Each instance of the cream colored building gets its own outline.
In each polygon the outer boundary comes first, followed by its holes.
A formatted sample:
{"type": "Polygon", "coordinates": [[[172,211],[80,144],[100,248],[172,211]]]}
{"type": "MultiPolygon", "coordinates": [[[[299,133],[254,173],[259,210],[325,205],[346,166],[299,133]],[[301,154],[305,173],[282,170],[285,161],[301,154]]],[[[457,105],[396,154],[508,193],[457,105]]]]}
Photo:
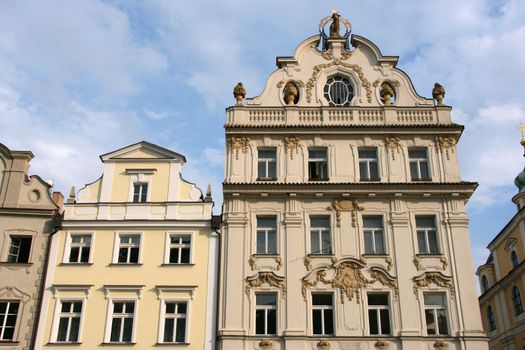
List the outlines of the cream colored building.
{"type": "Polygon", "coordinates": [[[49,238],[60,225],[59,207],[62,200],[61,193],[51,193],[51,186],[36,175],[28,176],[30,163],[34,155],[29,151],[13,151],[0,144],[0,349],[17,349],[22,350],[33,349],[34,336],[39,315],[39,310],[49,242],[49,238]]]}
{"type": "Polygon", "coordinates": [[[435,100],[419,96],[406,73],[396,67],[399,57],[383,55],[375,44],[363,37],[349,34],[349,23],[335,14],[321,21],[321,28],[330,25],[330,34],[315,35],[303,41],[292,56],[277,57],[277,69],[271,73],[261,94],[243,101],[246,93],[240,83],[233,92],[238,104],[226,110],[226,151],[218,333],[218,348],[223,350],[254,349],[297,350],[326,349],[487,350],[487,339],[483,330],[477,301],[465,206],[478,184],[463,181],[460,175],[455,147],[464,129],[451,120],[451,107],[443,104],[444,90],[438,83],[433,90],[435,100]]]}
{"type": "Polygon", "coordinates": [[[489,347],[493,350],[525,350],[525,315],[523,303],[523,296],[525,291],[525,175],[524,169],[514,181],[519,190],[512,200],[517,206],[517,211],[513,218],[502,229],[489,244],[490,255],[486,263],[478,268],[477,273],[479,278],[481,294],[479,298],[479,303],[483,321],[483,325],[489,337],[489,347]]]}
{"type": "Polygon", "coordinates": [[[195,185],[184,180],[181,175],[181,169],[186,160],[182,155],[147,142],[140,142],[101,156],[104,167],[103,176],[72,194],[67,201],[62,230],[53,238],[42,315],[36,348],[73,349],[89,349],[117,345],[121,349],[142,349],[158,347],[169,349],[213,349],[215,340],[215,316],[218,238],[211,225],[213,203],[209,191],[205,197],[195,185]]]}

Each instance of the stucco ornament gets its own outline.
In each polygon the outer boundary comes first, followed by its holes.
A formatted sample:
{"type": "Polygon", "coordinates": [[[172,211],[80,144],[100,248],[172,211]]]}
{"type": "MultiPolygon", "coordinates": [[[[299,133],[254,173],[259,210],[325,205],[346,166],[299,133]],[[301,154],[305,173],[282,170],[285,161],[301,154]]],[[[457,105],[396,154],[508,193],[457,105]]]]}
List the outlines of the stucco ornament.
{"type": "Polygon", "coordinates": [[[299,94],[297,87],[293,82],[289,81],[285,86],[283,91],[285,103],[288,105],[293,105],[295,104],[299,94]]]}
{"type": "Polygon", "coordinates": [[[317,349],[320,350],[330,350],[330,343],[328,341],[324,340],[320,340],[316,345],[317,349]]]}
{"type": "Polygon", "coordinates": [[[448,261],[446,256],[442,256],[440,259],[440,261],[442,264],[443,271],[444,270],[446,270],[448,266],[448,261]]]}
{"type": "Polygon", "coordinates": [[[246,95],[246,91],[241,82],[240,82],[234,87],[233,92],[234,97],[236,100],[236,106],[242,106],[242,102],[246,95]]]}
{"type": "Polygon", "coordinates": [[[419,291],[418,293],[419,288],[424,288],[429,286],[433,284],[437,286],[449,289],[451,298],[455,298],[455,288],[452,282],[452,277],[447,276],[439,272],[426,272],[421,275],[413,278],[414,285],[413,286],[413,291],[417,298],[419,298],[419,291]]]}
{"type": "Polygon", "coordinates": [[[342,18],[337,9],[332,9],[332,15],[324,18],[320,21],[319,26],[319,31],[324,38],[336,39],[341,38],[348,38],[351,32],[351,26],[350,22],[346,19],[342,18]],[[343,24],[345,28],[345,33],[341,37],[340,30],[341,24],[343,24]],[[329,29],[329,37],[325,32],[325,28],[328,23],[331,23],[329,29]]]}
{"type": "Polygon", "coordinates": [[[449,350],[448,343],[442,340],[437,340],[433,345],[434,349],[437,350],[449,350]]]}
{"type": "Polygon", "coordinates": [[[239,152],[241,150],[245,153],[246,153],[249,145],[250,139],[247,137],[229,137],[227,140],[227,146],[231,149],[235,150],[235,155],[238,160],[239,152]]]}
{"type": "Polygon", "coordinates": [[[349,200],[346,199],[342,200],[335,200],[333,204],[325,209],[330,210],[335,210],[336,214],[336,223],[337,227],[341,227],[341,212],[350,211],[352,216],[352,227],[356,227],[357,215],[357,211],[361,211],[365,209],[360,206],[356,200],[349,200]]]}
{"type": "Polygon", "coordinates": [[[385,350],[389,349],[389,343],[384,340],[378,340],[374,345],[376,350],[385,350]]]}
{"type": "Polygon", "coordinates": [[[454,153],[454,147],[457,143],[457,141],[456,137],[452,136],[437,136],[436,139],[436,144],[439,150],[444,151],[448,160],[450,160],[450,158],[449,151],[453,153],[454,153]]]}
{"type": "Polygon", "coordinates": [[[394,89],[391,84],[387,82],[383,82],[380,89],[379,93],[381,97],[382,101],[385,106],[389,106],[393,103],[391,103],[391,99],[395,96],[395,92],[394,89]]]}
{"type": "Polygon", "coordinates": [[[439,105],[443,105],[443,101],[445,94],[445,90],[443,86],[438,83],[435,83],[432,91],[432,95],[435,100],[436,100],[438,106],[439,105]]]}
{"type": "Polygon", "coordinates": [[[290,152],[290,159],[293,159],[293,151],[298,154],[300,144],[299,143],[299,138],[295,136],[285,137],[284,141],[286,149],[290,152]]]}
{"type": "Polygon", "coordinates": [[[400,144],[400,140],[398,137],[392,136],[389,136],[385,137],[385,145],[388,150],[389,148],[392,158],[392,160],[395,160],[395,155],[396,151],[399,154],[401,146],[400,144]]]}
{"type": "Polygon", "coordinates": [[[269,350],[273,348],[273,344],[272,341],[268,340],[261,340],[258,345],[260,350],[269,350]]]}
{"type": "Polygon", "coordinates": [[[245,292],[249,297],[251,288],[256,288],[260,287],[264,284],[281,289],[283,297],[286,293],[285,277],[279,276],[272,272],[259,272],[252,276],[246,278],[245,292]]]}

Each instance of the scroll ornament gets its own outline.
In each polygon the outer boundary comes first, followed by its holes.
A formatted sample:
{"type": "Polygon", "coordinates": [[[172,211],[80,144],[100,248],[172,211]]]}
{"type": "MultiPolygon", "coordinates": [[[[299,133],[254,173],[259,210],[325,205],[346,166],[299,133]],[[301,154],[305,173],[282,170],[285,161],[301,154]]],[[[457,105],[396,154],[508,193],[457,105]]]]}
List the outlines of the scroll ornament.
{"type": "Polygon", "coordinates": [[[290,154],[290,159],[293,159],[293,152],[295,149],[295,153],[298,154],[299,150],[299,146],[300,146],[299,142],[300,142],[299,138],[295,136],[285,137],[284,141],[286,149],[289,150],[290,154]]]}
{"type": "Polygon", "coordinates": [[[249,297],[251,288],[256,288],[260,287],[264,284],[281,289],[283,297],[286,293],[285,277],[279,276],[272,272],[259,272],[254,275],[247,278],[246,281],[245,292],[249,297]]]}
{"type": "Polygon", "coordinates": [[[456,297],[455,296],[455,288],[452,282],[452,277],[447,276],[439,272],[426,272],[419,276],[413,278],[414,283],[413,287],[413,291],[417,298],[419,298],[419,294],[418,292],[419,288],[424,288],[429,286],[433,284],[437,286],[449,289],[452,298],[456,297]]]}
{"type": "Polygon", "coordinates": [[[346,211],[350,211],[352,216],[352,227],[356,227],[357,217],[357,211],[361,211],[365,209],[358,204],[357,200],[349,200],[345,199],[343,200],[335,200],[333,204],[325,209],[328,210],[334,210],[336,213],[336,223],[337,227],[341,227],[341,212],[346,211]]]}
{"type": "Polygon", "coordinates": [[[234,136],[227,138],[227,146],[231,149],[235,150],[235,155],[237,160],[239,155],[240,150],[242,150],[244,154],[245,153],[247,152],[250,141],[251,140],[247,137],[232,137],[234,136]]]}
{"type": "Polygon", "coordinates": [[[385,138],[385,144],[386,148],[390,150],[392,158],[392,160],[395,160],[395,153],[399,154],[401,146],[400,144],[400,140],[398,137],[392,136],[388,136],[386,137],[385,138]]]}

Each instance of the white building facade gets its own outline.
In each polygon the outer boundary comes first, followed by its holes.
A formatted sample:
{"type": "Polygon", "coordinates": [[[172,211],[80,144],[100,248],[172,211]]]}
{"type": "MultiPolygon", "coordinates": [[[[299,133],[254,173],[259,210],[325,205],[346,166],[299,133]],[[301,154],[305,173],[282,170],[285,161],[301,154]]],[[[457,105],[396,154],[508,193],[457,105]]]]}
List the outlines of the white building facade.
{"type": "Polygon", "coordinates": [[[362,37],[349,34],[349,23],[335,14],[322,20],[320,28],[331,22],[329,35],[322,32],[303,41],[292,57],[277,57],[277,70],[270,75],[262,94],[243,102],[246,93],[240,83],[234,91],[238,104],[227,109],[225,130],[227,147],[225,169],[218,331],[218,349],[402,349],[406,350],[449,349],[487,350],[487,342],[481,323],[475,288],[465,205],[478,184],[461,181],[455,147],[464,127],[451,121],[451,107],[443,105],[444,89],[437,83],[433,91],[434,100],[417,95],[408,75],[396,67],[398,57],[383,55],[373,43],[362,37]]]}

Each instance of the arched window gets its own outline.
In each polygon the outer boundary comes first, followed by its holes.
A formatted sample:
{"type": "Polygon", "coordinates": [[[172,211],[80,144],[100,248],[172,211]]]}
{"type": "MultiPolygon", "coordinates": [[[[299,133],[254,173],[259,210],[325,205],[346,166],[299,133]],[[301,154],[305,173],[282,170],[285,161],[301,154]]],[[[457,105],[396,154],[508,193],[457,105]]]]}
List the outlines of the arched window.
{"type": "Polygon", "coordinates": [[[481,280],[481,285],[482,293],[486,292],[488,289],[489,288],[488,281],[487,277],[484,275],[482,275],[481,280]]]}
{"type": "Polygon", "coordinates": [[[349,106],[351,101],[354,96],[354,90],[352,85],[348,78],[341,76],[333,76],[328,79],[324,88],[324,96],[328,101],[330,106],[349,106]]]}
{"type": "Polygon", "coordinates": [[[489,329],[489,331],[492,331],[496,329],[496,323],[495,318],[491,305],[488,305],[487,308],[487,321],[489,329]]]}
{"type": "Polygon", "coordinates": [[[511,255],[511,257],[512,267],[515,268],[519,265],[518,257],[516,251],[512,250],[511,255]]]}
{"type": "Polygon", "coordinates": [[[515,314],[515,315],[519,315],[524,312],[522,301],[519,289],[515,286],[514,286],[512,290],[512,298],[515,314]]]}

